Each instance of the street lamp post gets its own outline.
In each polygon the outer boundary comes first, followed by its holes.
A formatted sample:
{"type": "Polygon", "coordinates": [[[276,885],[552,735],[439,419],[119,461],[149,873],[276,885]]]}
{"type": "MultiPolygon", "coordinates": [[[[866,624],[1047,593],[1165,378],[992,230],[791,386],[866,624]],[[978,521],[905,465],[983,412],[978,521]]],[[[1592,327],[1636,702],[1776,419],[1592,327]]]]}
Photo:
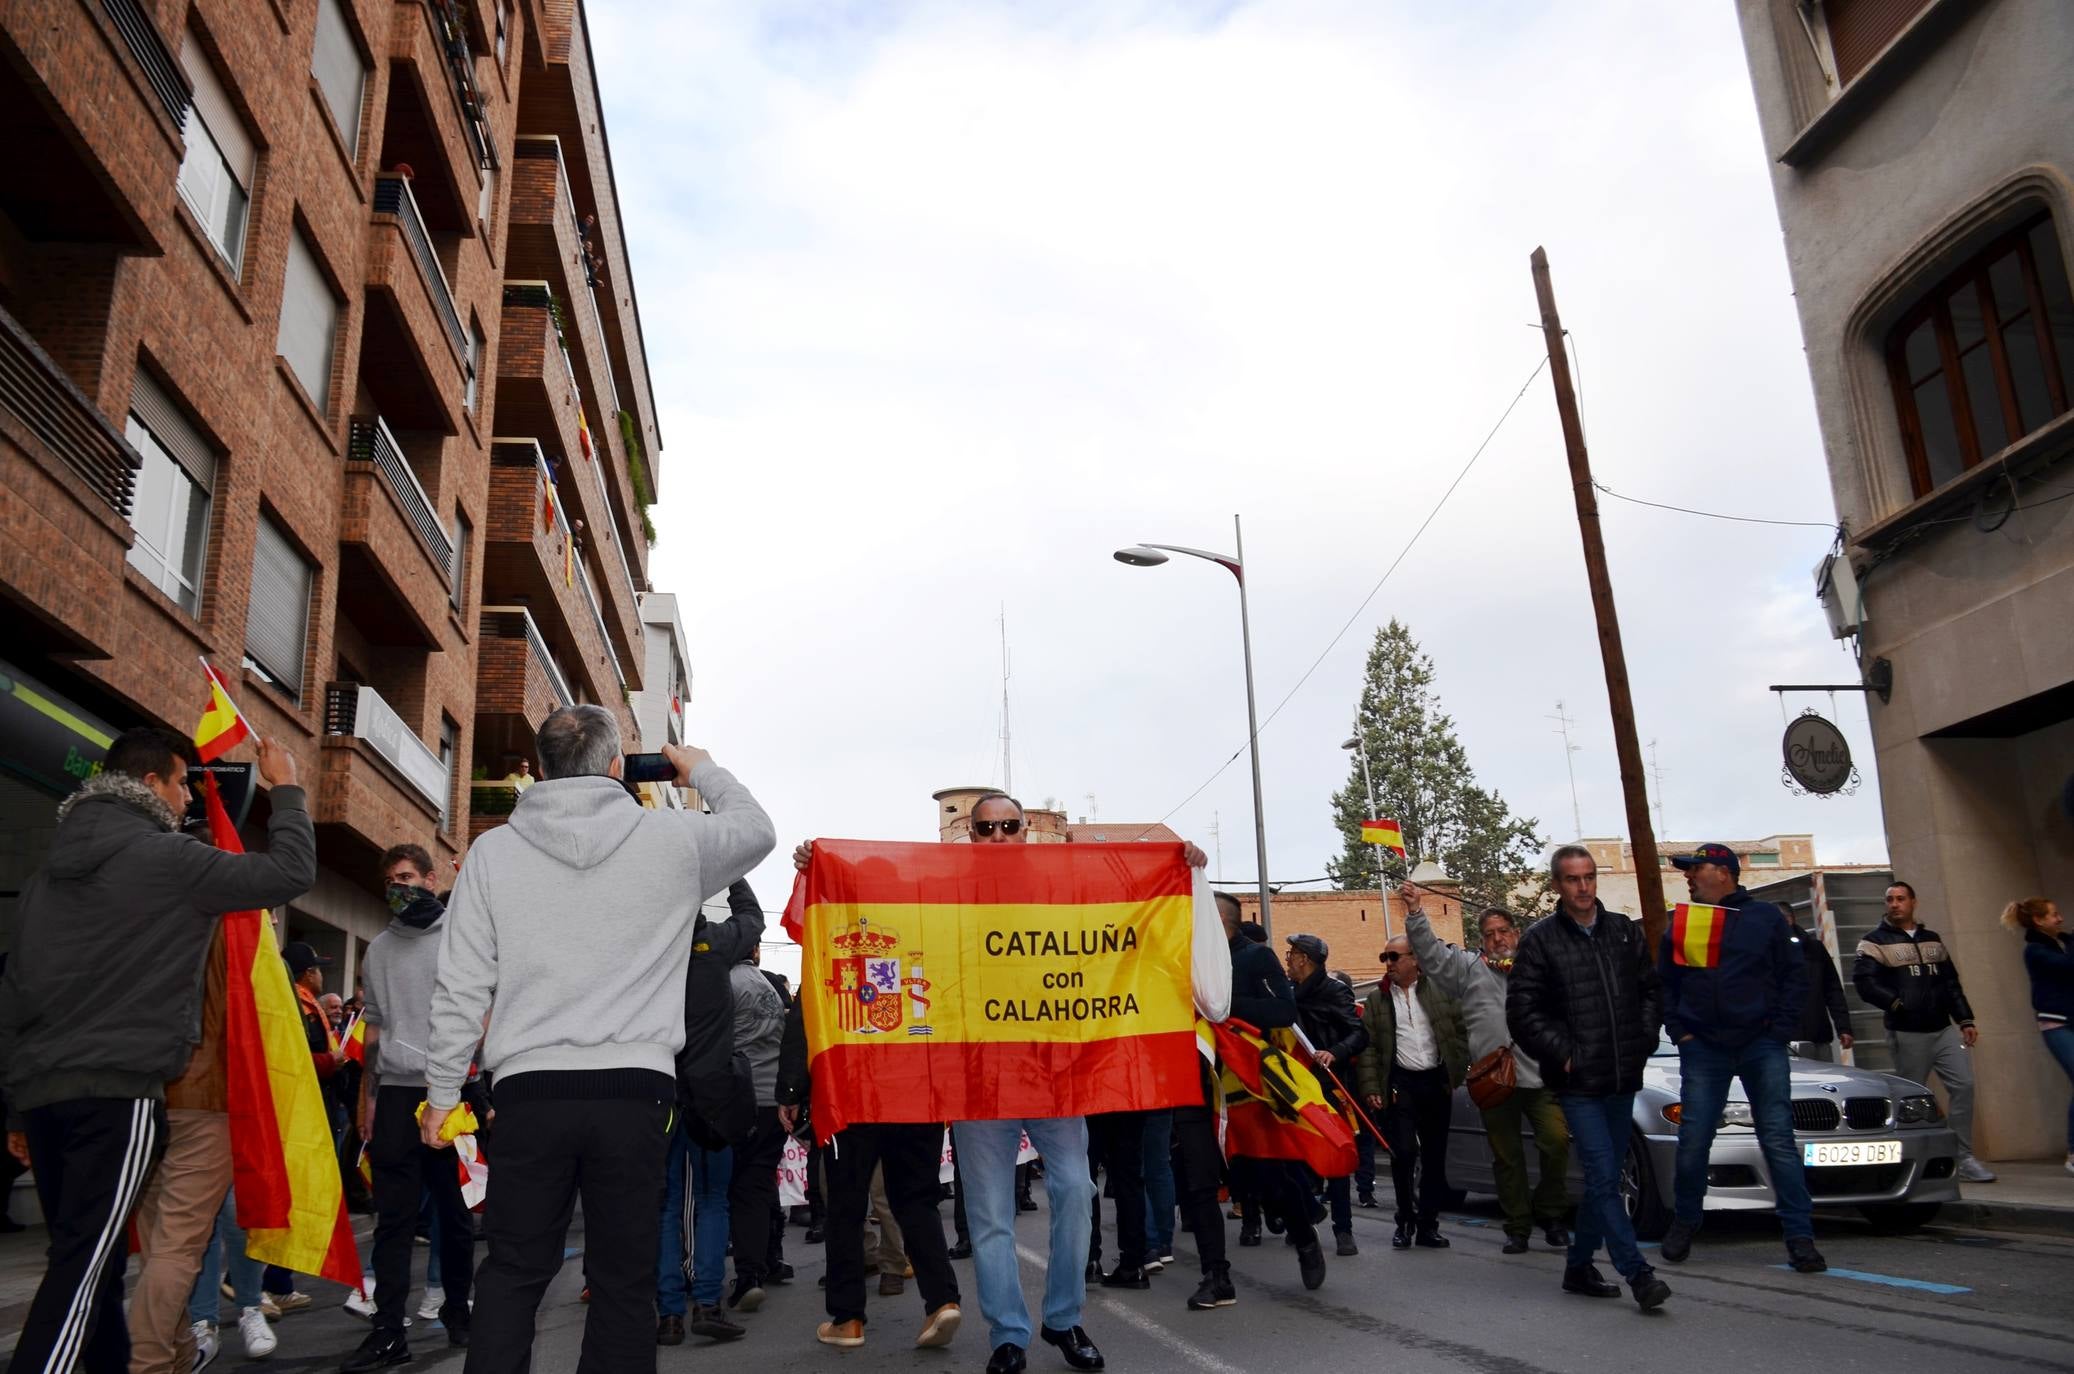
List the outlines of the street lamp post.
{"type": "Polygon", "coordinates": [[[1271,894],[1269,889],[1261,768],[1259,759],[1257,714],[1250,640],[1250,625],[1243,560],[1243,540],[1239,516],[1234,516],[1236,554],[1228,556],[1193,548],[1160,544],[1143,544],[1115,551],[1114,557],[1125,564],[1144,567],[1157,566],[1168,561],[1167,554],[1181,554],[1211,561],[1231,572],[1238,583],[1241,615],[1256,839],[1256,853],[1261,925],[1271,935],[1271,894]]]}
{"type": "MultiPolygon", "coordinates": [[[[1361,764],[1370,818],[1379,817],[1368,757],[1359,732],[1342,743],[1342,749],[1356,752],[1361,764]]],[[[1378,884],[1386,941],[1392,937],[1387,881],[1383,866],[1384,846],[1378,842],[1374,845],[1378,884]]]]}

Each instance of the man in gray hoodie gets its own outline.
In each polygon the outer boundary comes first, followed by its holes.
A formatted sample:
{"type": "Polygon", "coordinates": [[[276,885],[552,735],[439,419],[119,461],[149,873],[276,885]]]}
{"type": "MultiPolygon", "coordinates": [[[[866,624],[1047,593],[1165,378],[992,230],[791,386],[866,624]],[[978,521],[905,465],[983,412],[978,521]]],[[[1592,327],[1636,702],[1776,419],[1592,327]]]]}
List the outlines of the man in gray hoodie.
{"type": "MultiPolygon", "coordinates": [[[[50,1229],[47,1269],[22,1326],[10,1370],[127,1369],[132,1353],[122,1306],[126,1222],[167,1144],[166,1082],[182,1077],[201,1038],[206,958],[225,913],[283,904],[309,890],[316,868],[314,837],[292,756],[269,740],[259,743],[259,773],[270,788],[269,851],[232,855],[181,831],[193,745],[170,730],[140,727],[115,738],[99,772],[63,803],[48,862],[25,886],[0,995],[0,1056],[11,1106],[24,1120],[10,1121],[9,1148],[34,1166],[39,1199],[50,1229]]],[[[228,1170],[165,1181],[160,1191],[180,1194],[182,1214],[217,1207],[228,1170]]],[[[181,1129],[208,1130],[207,1113],[186,1113],[181,1129]]],[[[208,1150],[194,1164],[208,1172],[208,1150]]]]}
{"type": "MultiPolygon", "coordinates": [[[[1558,1104],[1544,1086],[1534,1061],[1514,1045],[1516,1089],[1502,1104],[1481,1111],[1504,1219],[1505,1255],[1526,1253],[1534,1223],[1541,1224],[1549,1247],[1565,1249],[1571,1241],[1566,1227],[1569,1132],[1558,1104]],[[1530,1125],[1539,1159],[1538,1184],[1530,1190],[1521,1123],[1530,1125]]],[[[1455,948],[1438,939],[1420,905],[1420,891],[1407,881],[1399,891],[1407,906],[1406,933],[1424,975],[1461,1005],[1472,1066],[1512,1042],[1505,1014],[1506,984],[1519,931],[1511,916],[1500,908],[1486,909],[1479,919],[1481,953],[1455,948]]]]}
{"type": "Polygon", "coordinates": [[[369,946],[362,969],[365,1066],[360,1093],[360,1137],[367,1145],[377,1217],[373,1241],[374,1309],[372,1333],[341,1366],[342,1374],[356,1374],[411,1361],[405,1325],[414,1234],[423,1199],[429,1191],[437,1216],[444,1300],[439,1315],[450,1345],[466,1346],[470,1330],[469,1290],[474,1264],[474,1234],[452,1155],[423,1145],[415,1113],[426,1097],[426,1052],[446,909],[434,891],[434,861],[423,846],[403,843],[383,854],[384,893],[394,919],[369,946]]]}
{"type": "Polygon", "coordinates": [[[483,1069],[495,1078],[497,1154],[485,1220],[488,1253],[479,1271],[466,1374],[522,1374],[530,1368],[536,1308],[560,1267],[571,1208],[580,1197],[585,1217],[585,1266],[591,1297],[577,1374],[635,1374],[656,1369],[655,1261],[667,1142],[677,1095],[674,1059],[685,1042],[685,986],[695,919],[703,902],[745,874],[775,845],[772,823],[747,790],[702,750],[664,746],[680,784],[697,788],[711,813],[643,809],[622,785],[621,735],[611,713],[592,704],[554,711],[536,733],[542,779],[523,794],[508,823],[473,844],[449,899],[432,1015],[421,1138],[438,1146],[480,1040],[483,1069]]]}

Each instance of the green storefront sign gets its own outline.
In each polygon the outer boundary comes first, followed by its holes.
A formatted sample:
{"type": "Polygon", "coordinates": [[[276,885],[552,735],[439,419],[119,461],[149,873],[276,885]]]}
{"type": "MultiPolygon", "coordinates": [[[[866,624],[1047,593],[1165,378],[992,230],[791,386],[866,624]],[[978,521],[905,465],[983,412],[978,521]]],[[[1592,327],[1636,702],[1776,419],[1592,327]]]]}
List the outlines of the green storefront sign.
{"type": "Polygon", "coordinates": [[[0,767],[31,783],[63,797],[98,771],[116,732],[103,722],[4,660],[0,660],[0,767]]]}

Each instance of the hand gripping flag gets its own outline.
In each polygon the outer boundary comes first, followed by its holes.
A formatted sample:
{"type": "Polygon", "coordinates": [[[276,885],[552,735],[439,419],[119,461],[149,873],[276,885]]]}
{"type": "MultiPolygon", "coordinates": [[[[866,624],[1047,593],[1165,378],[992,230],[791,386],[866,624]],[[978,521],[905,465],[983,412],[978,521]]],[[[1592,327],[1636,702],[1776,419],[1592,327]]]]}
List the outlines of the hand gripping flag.
{"type": "Polygon", "coordinates": [[[1226,1156],[1301,1161],[1322,1178],[1344,1177],[1356,1167],[1357,1151],[1352,1124],[1329,1096],[1319,1070],[1311,1062],[1293,1031],[1278,1028],[1265,1034],[1244,1022],[1233,1018],[1210,1026],[1222,1067],[1220,1086],[1226,1104],[1226,1156]]]}
{"type": "Polygon", "coordinates": [[[219,675],[205,658],[202,662],[209,682],[210,700],[196,728],[194,741],[201,762],[213,762],[234,746],[250,736],[251,731],[229,696],[219,675]]]}
{"type": "Polygon", "coordinates": [[[347,1060],[365,1065],[365,1025],[361,1016],[356,1015],[340,1038],[341,1053],[347,1060]]]}
{"type": "Polygon", "coordinates": [[[1378,844],[1393,851],[1402,859],[1408,856],[1400,824],[1396,820],[1384,818],[1380,819],[1364,819],[1361,823],[1361,839],[1363,843],[1378,844]]]}
{"type": "Polygon", "coordinates": [[[1201,1102],[1191,989],[1195,885],[1179,844],[1085,845],[941,845],[817,840],[786,912],[785,927],[803,946],[801,993],[813,1087],[812,1117],[823,1139],[853,1122],[944,1122],[1149,1110],[1201,1102]]]}
{"type": "Polygon", "coordinates": [[[1709,905],[1680,903],[1672,911],[1668,934],[1674,964],[1681,967],[1712,968],[1718,966],[1723,938],[1728,924],[1734,913],[1730,908],[1709,905]]]}

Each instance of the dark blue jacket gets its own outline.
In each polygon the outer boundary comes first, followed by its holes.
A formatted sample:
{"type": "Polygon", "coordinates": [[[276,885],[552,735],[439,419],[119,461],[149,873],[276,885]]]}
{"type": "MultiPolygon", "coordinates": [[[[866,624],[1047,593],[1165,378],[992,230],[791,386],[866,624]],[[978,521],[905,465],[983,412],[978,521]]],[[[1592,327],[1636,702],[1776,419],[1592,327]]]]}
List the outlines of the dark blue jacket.
{"type": "Polygon", "coordinates": [[[2074,1021],[2074,941],[2063,936],[2056,939],[2032,930],[2027,932],[2024,950],[2024,963],[2030,978],[2033,1010],[2040,1020],[2074,1021]]]}
{"type": "Polygon", "coordinates": [[[1739,887],[1715,904],[1732,909],[1722,940],[1718,966],[1707,969],[1678,965],[1672,957],[1672,929],[1667,925],[1657,961],[1663,983],[1664,1028],[1674,1044],[1689,1034],[1722,1047],[1742,1047],[1765,1035],[1784,1043],[1796,1039],[1808,988],[1808,966],[1787,915],[1776,905],[1752,899],[1746,889],[1739,887]]]}
{"type": "Polygon", "coordinates": [[[1233,967],[1233,977],[1230,1015],[1261,1030],[1296,1025],[1298,1013],[1295,997],[1283,966],[1269,947],[1241,935],[1233,937],[1230,943],[1233,967]]]}

